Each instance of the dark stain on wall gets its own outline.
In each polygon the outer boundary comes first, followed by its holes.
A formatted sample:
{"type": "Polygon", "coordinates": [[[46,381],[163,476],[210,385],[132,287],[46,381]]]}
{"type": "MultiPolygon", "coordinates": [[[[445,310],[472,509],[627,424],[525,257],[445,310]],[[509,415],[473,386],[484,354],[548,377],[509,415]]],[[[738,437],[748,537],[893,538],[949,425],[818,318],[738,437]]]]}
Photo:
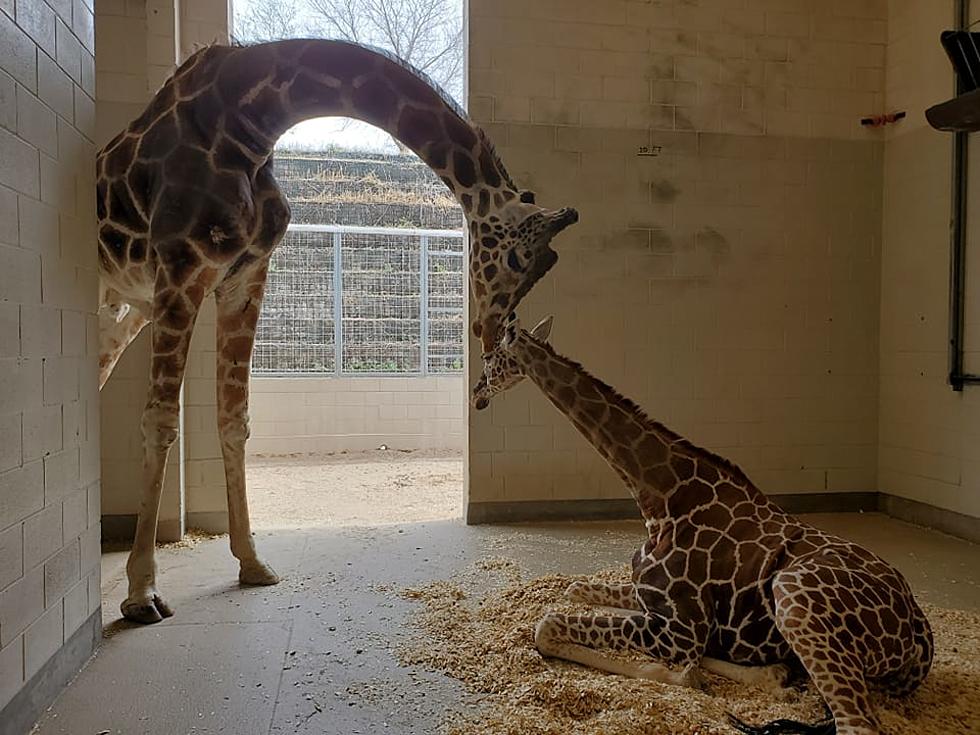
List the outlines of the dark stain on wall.
{"type": "Polygon", "coordinates": [[[676,200],[678,196],[681,192],[673,183],[667,180],[652,181],[650,187],[653,200],[659,203],[670,203],[676,200]]]}
{"type": "Polygon", "coordinates": [[[673,252],[674,248],[673,239],[665,230],[659,228],[655,228],[650,231],[650,247],[653,253],[668,253],[673,252]]]}
{"type": "Polygon", "coordinates": [[[696,242],[697,246],[702,247],[713,256],[726,256],[730,254],[731,246],[727,238],[712,227],[704,227],[696,233],[696,242]]]}

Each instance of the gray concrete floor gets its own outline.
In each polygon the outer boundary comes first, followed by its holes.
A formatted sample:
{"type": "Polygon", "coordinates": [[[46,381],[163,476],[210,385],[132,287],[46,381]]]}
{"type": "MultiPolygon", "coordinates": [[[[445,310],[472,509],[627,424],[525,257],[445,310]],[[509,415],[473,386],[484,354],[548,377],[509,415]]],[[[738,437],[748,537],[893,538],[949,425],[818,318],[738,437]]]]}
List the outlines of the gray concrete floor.
{"type": "MultiPolygon", "coordinates": [[[[176,616],[152,627],[131,627],[119,620],[118,605],[125,593],[124,554],[106,554],[104,578],[106,638],[96,656],[50,709],[35,731],[41,735],[64,735],[233,733],[237,735],[294,734],[433,733],[448,710],[477,707],[451,679],[398,665],[392,649],[411,634],[404,622],[413,605],[382,589],[447,578],[463,566],[489,554],[517,559],[532,573],[585,573],[625,562],[643,536],[640,523],[587,523],[468,528],[458,520],[358,528],[311,528],[261,531],[258,538],[259,548],[285,579],[272,588],[240,588],[235,580],[237,567],[222,538],[184,549],[163,549],[159,555],[161,588],[176,609],[176,616]]],[[[808,516],[811,522],[863,543],[900,567],[923,601],[960,609],[980,609],[980,547],[874,514],[808,516]]]]}

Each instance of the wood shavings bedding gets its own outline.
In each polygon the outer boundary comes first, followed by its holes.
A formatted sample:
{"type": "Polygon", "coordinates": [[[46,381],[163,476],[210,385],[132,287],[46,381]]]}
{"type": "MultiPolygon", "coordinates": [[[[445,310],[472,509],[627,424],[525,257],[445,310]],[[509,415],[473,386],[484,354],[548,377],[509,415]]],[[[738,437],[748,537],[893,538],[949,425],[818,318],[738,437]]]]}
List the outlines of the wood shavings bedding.
{"type": "MultiPolygon", "coordinates": [[[[586,578],[558,574],[526,580],[516,562],[495,556],[474,564],[456,578],[402,591],[403,596],[421,604],[412,622],[420,637],[398,651],[402,663],[441,672],[461,681],[483,704],[474,710],[452,714],[444,727],[448,735],[725,735],[736,732],[725,723],[727,711],[753,724],[783,718],[812,722],[823,718],[823,707],[815,691],[788,690],[779,696],[709,675],[710,693],[607,674],[566,662],[541,658],[533,644],[533,627],[545,613],[583,611],[582,605],[570,603],[562,596],[569,583],[586,578]]],[[[874,698],[885,735],[957,735],[980,732],[980,614],[924,606],[934,629],[937,649],[932,671],[923,686],[910,699],[874,698]]],[[[592,574],[590,578],[622,583],[630,579],[627,567],[592,574]]]]}

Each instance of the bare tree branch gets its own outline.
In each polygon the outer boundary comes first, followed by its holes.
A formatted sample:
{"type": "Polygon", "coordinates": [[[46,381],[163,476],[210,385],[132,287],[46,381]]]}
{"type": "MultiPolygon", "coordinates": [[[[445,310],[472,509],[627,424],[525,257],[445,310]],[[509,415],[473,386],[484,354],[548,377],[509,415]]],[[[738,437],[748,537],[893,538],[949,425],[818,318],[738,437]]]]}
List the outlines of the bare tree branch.
{"type": "Polygon", "coordinates": [[[300,10],[297,0],[256,0],[247,6],[244,12],[234,14],[234,40],[244,43],[252,43],[282,39],[296,36],[300,31],[300,10]]]}
{"type": "Polygon", "coordinates": [[[462,8],[458,0],[307,0],[318,34],[385,48],[427,74],[447,92],[458,98],[462,91],[461,71],[463,55],[462,8]]]}

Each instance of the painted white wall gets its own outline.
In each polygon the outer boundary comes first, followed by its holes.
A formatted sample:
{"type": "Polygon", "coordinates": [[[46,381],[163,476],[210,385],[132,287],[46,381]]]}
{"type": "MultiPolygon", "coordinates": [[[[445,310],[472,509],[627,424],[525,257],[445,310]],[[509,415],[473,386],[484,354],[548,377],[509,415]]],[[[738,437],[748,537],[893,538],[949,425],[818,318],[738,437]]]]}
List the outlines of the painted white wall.
{"type": "Polygon", "coordinates": [[[464,449],[464,409],[465,387],[462,375],[445,377],[253,378],[250,402],[251,434],[247,447],[249,456],[278,454],[373,450],[383,443],[392,449],[464,449]]]}
{"type": "MultiPolygon", "coordinates": [[[[555,239],[559,262],[532,290],[518,312],[528,326],[553,313],[552,343],[689,439],[737,461],[766,493],[875,491],[877,482],[878,327],[883,133],[860,126],[860,117],[883,108],[887,7],[883,2],[784,2],[761,0],[694,6],[678,3],[470,0],[469,112],[489,135],[517,184],[536,191],[539,205],[578,207],[581,221],[555,239]],[[640,154],[658,145],[659,156],[640,154]]],[[[621,481],[533,385],[525,384],[469,418],[470,496],[471,502],[572,501],[627,497],[621,481]]],[[[471,381],[480,370],[479,360],[470,360],[471,381]]]]}
{"type": "MultiPolygon", "coordinates": [[[[949,228],[952,135],[930,129],[921,110],[953,96],[953,73],[938,40],[940,32],[952,25],[952,4],[890,0],[887,59],[887,110],[908,110],[908,118],[890,129],[884,160],[881,302],[878,484],[882,492],[980,518],[980,386],[967,385],[962,392],[953,392],[948,384],[949,264],[949,228]]],[[[980,158],[971,154],[968,202],[966,366],[966,371],[980,371],[980,323],[976,318],[980,287],[976,196],[980,158]]]]}

